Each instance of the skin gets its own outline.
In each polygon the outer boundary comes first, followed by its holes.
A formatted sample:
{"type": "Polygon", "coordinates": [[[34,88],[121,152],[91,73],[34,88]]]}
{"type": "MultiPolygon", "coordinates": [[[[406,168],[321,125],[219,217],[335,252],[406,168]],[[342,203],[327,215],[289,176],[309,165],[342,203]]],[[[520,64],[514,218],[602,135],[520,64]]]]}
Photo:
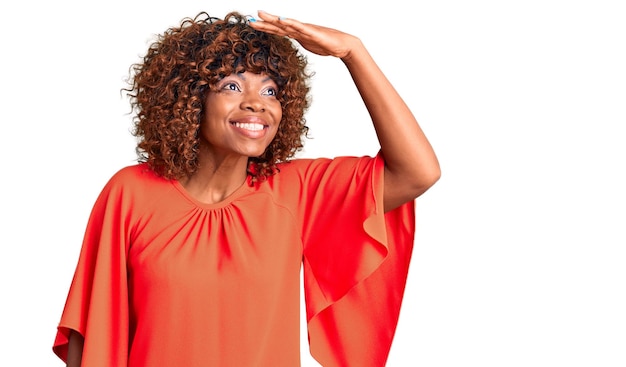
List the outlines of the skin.
{"type": "Polygon", "coordinates": [[[67,367],[80,367],[82,355],[84,340],[83,336],[77,332],[71,329],[69,337],[69,341],[67,361],[67,367]]]}
{"type": "Polygon", "coordinates": [[[208,92],[204,107],[213,113],[204,116],[201,126],[199,161],[200,165],[198,172],[192,176],[179,181],[193,197],[202,202],[213,203],[222,201],[246,181],[248,157],[261,156],[276,134],[282,115],[282,107],[276,97],[277,86],[266,74],[245,73],[228,75],[217,86],[217,92],[208,92]]]}
{"type": "MultiPolygon", "coordinates": [[[[377,65],[358,37],[334,29],[283,18],[261,11],[257,14],[261,20],[249,23],[253,28],[269,33],[292,38],[307,50],[319,55],[340,58],[347,68],[370,115],[377,135],[385,162],[384,179],[384,207],[386,212],[418,197],[431,187],[440,177],[440,167],[433,149],[409,108],[377,65]]],[[[189,193],[201,202],[215,203],[225,199],[245,182],[248,157],[261,155],[276,133],[282,114],[279,102],[272,96],[270,90],[277,87],[262,74],[243,73],[226,77],[220,84],[217,92],[208,93],[206,104],[213,113],[204,117],[201,127],[200,167],[196,174],[180,181],[189,193]],[[263,125],[262,132],[241,130],[232,122],[259,123],[263,125]]],[[[79,333],[72,331],[70,337],[67,367],[80,367],[84,339],[79,333]]]]}

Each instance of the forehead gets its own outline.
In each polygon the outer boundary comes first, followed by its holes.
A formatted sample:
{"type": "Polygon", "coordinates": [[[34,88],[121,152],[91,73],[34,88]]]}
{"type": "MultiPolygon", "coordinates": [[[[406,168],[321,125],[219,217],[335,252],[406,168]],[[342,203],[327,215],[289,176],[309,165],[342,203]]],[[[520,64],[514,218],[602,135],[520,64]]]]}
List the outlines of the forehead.
{"type": "Polygon", "coordinates": [[[246,72],[234,73],[225,76],[222,80],[228,80],[235,79],[250,83],[266,83],[270,82],[274,83],[274,80],[270,76],[265,73],[256,73],[245,71],[246,72]]]}

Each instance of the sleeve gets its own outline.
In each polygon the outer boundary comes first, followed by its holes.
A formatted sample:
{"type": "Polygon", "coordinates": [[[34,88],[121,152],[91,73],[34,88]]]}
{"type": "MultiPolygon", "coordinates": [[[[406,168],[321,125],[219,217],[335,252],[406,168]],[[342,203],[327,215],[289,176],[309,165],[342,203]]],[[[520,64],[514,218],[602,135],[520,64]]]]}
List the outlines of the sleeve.
{"type": "Polygon", "coordinates": [[[109,182],[96,201],[89,218],[78,262],[57,331],[53,347],[54,353],[65,362],[67,357],[70,330],[75,330],[85,337],[82,359],[82,366],[87,367],[111,366],[122,367],[126,366],[128,357],[128,324],[129,320],[126,257],[128,240],[125,227],[123,204],[120,193],[109,182]]]}
{"type": "Polygon", "coordinates": [[[415,222],[414,201],[410,202],[388,213],[383,212],[383,177],[384,163],[380,154],[376,158],[337,158],[317,167],[312,167],[309,178],[313,183],[313,187],[307,187],[307,202],[303,229],[304,247],[304,282],[309,341],[312,356],[325,367],[343,366],[376,367],[385,365],[398,321],[414,240],[415,222]]]}

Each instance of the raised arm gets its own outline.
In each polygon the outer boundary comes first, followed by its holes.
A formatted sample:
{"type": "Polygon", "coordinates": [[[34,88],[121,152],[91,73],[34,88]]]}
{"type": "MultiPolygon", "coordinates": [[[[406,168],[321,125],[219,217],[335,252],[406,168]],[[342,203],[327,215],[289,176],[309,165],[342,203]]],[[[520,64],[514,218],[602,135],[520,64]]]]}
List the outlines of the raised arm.
{"type": "Polygon", "coordinates": [[[439,163],[431,145],[420,127],[411,111],[373,59],[359,38],[330,28],[304,23],[291,19],[285,19],[260,11],[259,16],[264,22],[251,22],[254,28],[270,33],[291,37],[309,51],[322,56],[332,56],[340,58],[348,69],[370,115],[375,128],[385,162],[384,182],[384,208],[388,211],[418,197],[434,184],[440,177],[439,163]]]}

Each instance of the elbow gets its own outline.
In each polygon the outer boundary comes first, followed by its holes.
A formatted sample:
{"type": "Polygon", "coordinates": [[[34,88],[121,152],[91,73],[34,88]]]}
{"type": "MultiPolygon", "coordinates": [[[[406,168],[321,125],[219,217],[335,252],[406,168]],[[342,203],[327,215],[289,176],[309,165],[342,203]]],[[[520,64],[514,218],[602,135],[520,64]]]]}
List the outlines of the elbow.
{"type": "Polygon", "coordinates": [[[413,181],[412,190],[414,198],[416,198],[420,196],[431,188],[441,177],[441,168],[437,165],[426,171],[422,171],[420,175],[416,177],[413,181]]]}
{"type": "Polygon", "coordinates": [[[385,212],[389,211],[403,204],[416,199],[433,186],[441,178],[441,171],[438,164],[423,166],[414,166],[410,170],[392,171],[389,166],[385,166],[385,212]]]}

